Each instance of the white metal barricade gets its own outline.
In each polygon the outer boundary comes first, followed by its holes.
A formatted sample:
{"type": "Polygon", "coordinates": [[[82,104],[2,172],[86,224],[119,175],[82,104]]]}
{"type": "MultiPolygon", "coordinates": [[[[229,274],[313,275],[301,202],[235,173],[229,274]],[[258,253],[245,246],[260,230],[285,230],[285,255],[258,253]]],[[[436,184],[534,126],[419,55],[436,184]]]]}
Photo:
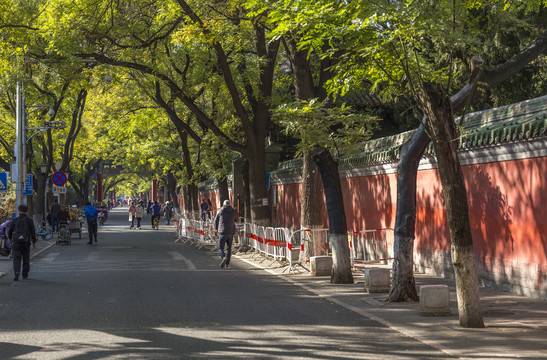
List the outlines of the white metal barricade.
{"type": "Polygon", "coordinates": [[[292,242],[294,238],[295,240],[295,235],[300,234],[300,241],[301,247],[300,251],[303,252],[304,250],[304,242],[315,243],[314,239],[319,236],[323,236],[325,247],[321,248],[328,254],[328,240],[329,228],[322,228],[318,229],[302,229],[294,231],[291,233],[287,242],[287,260],[289,263],[283,271],[284,272],[288,270],[290,271],[288,272],[295,271],[295,265],[299,264],[301,266],[300,262],[295,259],[293,255],[292,242]]]}
{"type": "Polygon", "coordinates": [[[388,243],[393,241],[393,228],[381,228],[379,229],[373,229],[358,231],[352,233],[348,233],[348,238],[352,267],[355,268],[367,264],[381,262],[385,262],[393,259],[388,243]]]}

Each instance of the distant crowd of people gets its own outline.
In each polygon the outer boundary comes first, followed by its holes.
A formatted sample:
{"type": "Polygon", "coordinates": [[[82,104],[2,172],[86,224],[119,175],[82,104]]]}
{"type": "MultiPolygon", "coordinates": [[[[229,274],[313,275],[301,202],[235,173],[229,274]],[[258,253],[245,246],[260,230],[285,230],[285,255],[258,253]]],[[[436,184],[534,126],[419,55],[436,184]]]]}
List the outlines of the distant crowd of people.
{"type": "Polygon", "coordinates": [[[173,201],[167,201],[162,205],[157,201],[150,201],[146,204],[144,200],[140,199],[129,200],[129,207],[128,211],[129,215],[130,229],[141,229],[141,221],[145,210],[147,215],[151,215],[151,224],[154,228],[154,222],[157,218],[158,223],[161,216],[163,213],[163,218],[166,225],[170,225],[172,219],[175,213],[173,201]]]}

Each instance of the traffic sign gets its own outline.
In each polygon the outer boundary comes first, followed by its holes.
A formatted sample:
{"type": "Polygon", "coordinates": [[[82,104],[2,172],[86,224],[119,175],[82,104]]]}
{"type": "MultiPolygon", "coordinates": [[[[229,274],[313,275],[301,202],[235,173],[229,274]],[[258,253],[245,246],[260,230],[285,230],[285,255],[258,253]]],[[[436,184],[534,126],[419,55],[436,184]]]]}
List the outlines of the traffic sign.
{"type": "Polygon", "coordinates": [[[7,172],[0,172],[0,191],[7,191],[7,172]]]}
{"type": "Polygon", "coordinates": [[[67,180],[67,176],[64,172],[60,171],[58,171],[53,174],[52,179],[53,184],[57,186],[62,186],[66,184],[67,180]]]}
{"type": "Polygon", "coordinates": [[[24,185],[24,187],[22,195],[33,195],[33,178],[32,174],[27,174],[27,179],[24,185]]]}
{"type": "Polygon", "coordinates": [[[66,186],[59,186],[53,185],[52,190],[53,194],[56,195],[61,194],[65,194],[66,192],[66,186]]]}

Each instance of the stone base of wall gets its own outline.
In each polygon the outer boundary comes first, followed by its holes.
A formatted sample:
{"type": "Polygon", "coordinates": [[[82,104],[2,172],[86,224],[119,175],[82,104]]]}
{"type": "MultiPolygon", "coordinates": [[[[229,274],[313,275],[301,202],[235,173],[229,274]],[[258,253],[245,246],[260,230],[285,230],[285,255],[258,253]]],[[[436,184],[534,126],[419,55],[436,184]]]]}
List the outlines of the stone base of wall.
{"type": "MultiPolygon", "coordinates": [[[[547,268],[542,269],[541,265],[535,264],[524,264],[511,260],[507,260],[484,257],[476,257],[475,263],[478,275],[479,285],[493,288],[546,301],[547,301],[547,268]]],[[[451,260],[450,252],[434,251],[427,249],[420,249],[415,251],[414,257],[415,261],[415,271],[451,279],[455,278],[451,260]]]]}

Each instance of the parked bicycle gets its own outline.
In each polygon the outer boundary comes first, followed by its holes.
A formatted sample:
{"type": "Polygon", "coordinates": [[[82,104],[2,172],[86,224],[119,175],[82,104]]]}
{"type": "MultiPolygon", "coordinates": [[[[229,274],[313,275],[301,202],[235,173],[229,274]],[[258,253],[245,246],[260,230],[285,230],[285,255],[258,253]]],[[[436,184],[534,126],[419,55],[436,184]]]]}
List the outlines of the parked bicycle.
{"type": "Polygon", "coordinates": [[[52,227],[48,225],[42,220],[37,228],[36,233],[42,240],[46,241],[51,240],[53,236],[53,232],[52,227]]]}

